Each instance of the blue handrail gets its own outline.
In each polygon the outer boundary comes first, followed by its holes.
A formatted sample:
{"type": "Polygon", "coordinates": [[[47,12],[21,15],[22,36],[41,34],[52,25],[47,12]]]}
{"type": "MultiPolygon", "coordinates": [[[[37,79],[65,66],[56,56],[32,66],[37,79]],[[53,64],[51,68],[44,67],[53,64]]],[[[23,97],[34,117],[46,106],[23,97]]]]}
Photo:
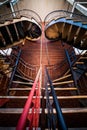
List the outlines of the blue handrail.
{"type": "Polygon", "coordinates": [[[17,68],[20,57],[21,53],[21,48],[18,53],[17,57],[13,70],[11,74],[11,76],[8,87],[7,93],[9,96],[9,88],[11,87],[14,76],[17,68]]]}
{"type": "Polygon", "coordinates": [[[46,73],[48,80],[48,81],[50,85],[49,85],[51,89],[51,91],[53,98],[56,110],[57,114],[57,123],[58,121],[57,128],[60,130],[67,130],[68,129],[65,122],[64,117],[63,117],[61,109],[58,101],[57,98],[54,88],[52,84],[52,82],[48,73],[48,70],[46,68],[46,73]]]}

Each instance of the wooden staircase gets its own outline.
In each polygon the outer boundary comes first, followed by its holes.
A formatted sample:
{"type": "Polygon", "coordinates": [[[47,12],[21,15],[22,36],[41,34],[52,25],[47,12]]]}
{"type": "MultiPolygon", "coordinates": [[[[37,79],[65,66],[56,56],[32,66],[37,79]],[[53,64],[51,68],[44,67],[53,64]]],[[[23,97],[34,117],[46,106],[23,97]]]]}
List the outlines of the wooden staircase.
{"type": "Polygon", "coordinates": [[[45,34],[46,38],[53,41],[54,40],[62,40],[62,41],[67,43],[75,47],[80,49],[85,50],[87,49],[87,43],[86,45],[87,38],[87,34],[86,36],[87,30],[87,23],[86,18],[87,17],[83,16],[76,15],[66,11],[55,11],[53,12],[52,12],[46,16],[45,21],[46,25],[45,30],[45,34]],[[51,16],[52,14],[52,18],[53,19],[49,20],[51,16]],[[55,17],[56,14],[56,19],[55,17]],[[81,18],[82,16],[82,20],[81,18]]]}
{"type": "Polygon", "coordinates": [[[7,15],[6,17],[8,17],[8,20],[7,20],[3,14],[0,18],[0,48],[5,48],[3,49],[11,47],[20,43],[23,43],[25,38],[29,39],[27,40],[35,41],[40,38],[41,34],[41,27],[40,22],[41,22],[38,15],[35,12],[36,17],[37,15],[36,19],[38,16],[39,22],[39,23],[33,18],[34,12],[29,10],[25,10],[21,11],[15,13],[18,14],[18,13],[22,15],[18,15],[17,14],[15,18],[10,15],[12,14],[7,15]],[[30,11],[31,13],[32,16],[30,18],[30,11]],[[25,12],[25,16],[24,14],[25,12]],[[21,13],[22,11],[22,14],[21,13]]]}
{"type": "MultiPolygon", "coordinates": [[[[42,104],[45,104],[43,108],[44,110],[44,114],[43,112],[42,117],[44,117],[46,121],[45,123],[45,120],[42,124],[44,128],[43,129],[47,128],[51,128],[53,129],[55,124],[55,128],[60,128],[60,125],[56,124],[58,123],[56,122],[61,120],[61,116],[60,118],[56,115],[58,114],[59,116],[57,109],[59,110],[58,107],[59,106],[61,112],[65,122],[67,128],[74,128],[72,129],[80,128],[78,129],[85,127],[83,128],[87,128],[86,122],[87,120],[87,103],[86,105],[87,97],[87,93],[86,78],[85,78],[82,80],[80,79],[84,76],[82,75],[87,72],[87,68],[85,68],[84,73],[80,73],[80,74],[79,78],[77,75],[78,75],[78,72],[74,72],[75,75],[74,76],[72,72],[75,70],[71,71],[71,69],[61,77],[52,81],[49,82],[49,78],[46,77],[45,81],[47,82],[47,84],[45,83],[45,85],[43,89],[44,93],[45,93],[42,104]],[[78,77],[80,80],[85,82],[81,82],[79,81],[80,82],[77,84],[76,85],[76,81],[78,82],[78,77]],[[82,91],[83,88],[85,92],[82,91]],[[86,86],[81,85],[83,84],[86,86]],[[54,105],[57,104],[58,106],[54,105]],[[82,83],[80,85],[79,83],[82,83]],[[55,90],[55,95],[54,93],[55,90]],[[56,97],[56,102],[55,100],[56,97]],[[75,76],[77,77],[74,77],[75,76]],[[59,119],[56,119],[57,118],[59,119]]],[[[84,61],[84,65],[87,66],[86,63],[87,63],[86,58],[86,52],[83,54],[79,56],[81,57],[77,58],[77,59],[72,66],[72,70],[74,66],[75,65],[80,63],[80,61],[80,60],[85,59],[84,61]],[[79,62],[77,62],[78,60],[79,62]]],[[[79,67],[77,70],[80,69],[79,67]]],[[[84,68],[83,65],[82,67],[84,68]]],[[[65,128],[63,129],[65,130],[65,128]]]]}
{"type": "MultiPolygon", "coordinates": [[[[39,66],[35,66],[40,62],[40,46],[41,41],[37,39],[36,43],[29,44],[34,47],[31,50],[30,46],[26,50],[26,47],[21,45],[19,47],[15,46],[10,56],[12,70],[9,77],[8,84],[6,81],[6,86],[5,93],[0,94],[0,126],[5,128],[6,127],[17,127],[15,126],[21,127],[21,125],[18,121],[23,113],[23,109],[26,105],[26,101],[28,100],[28,106],[31,101],[30,107],[26,109],[28,112],[26,120],[26,127],[31,127],[33,126],[28,124],[29,122],[31,125],[34,120],[33,127],[41,130],[51,129],[55,130],[56,128],[62,130],[66,130],[69,128],[83,128],[81,127],[87,128],[87,90],[86,82],[87,76],[87,52],[77,55],[75,53],[73,48],[65,47],[66,45],[62,46],[61,41],[61,43],[56,41],[51,43],[48,41],[43,40],[44,45],[42,45],[42,67],[44,68],[46,67],[48,73],[41,75],[44,76],[39,78],[37,85],[36,82],[35,77],[37,74],[39,66]],[[34,66],[29,64],[25,62],[26,61],[30,61],[28,62],[34,63],[34,66]],[[40,121],[39,122],[38,126],[34,124],[38,121],[36,120],[40,121]],[[32,55],[29,51],[32,51],[35,56],[32,55]],[[58,65],[61,61],[61,65],[59,67],[58,65]],[[57,49],[57,45],[61,44],[57,49]],[[24,60],[25,54],[27,58],[24,60]],[[29,55],[31,59],[27,59],[29,55]],[[33,56],[34,62],[31,60],[33,56]],[[37,108],[38,101],[40,103],[37,108]],[[62,123],[64,123],[64,129],[62,124],[62,123]],[[37,56],[39,59],[36,61],[37,56]],[[41,80],[44,79],[45,83],[41,80]],[[36,49],[36,45],[37,43],[37,51],[36,49]],[[64,47],[66,51],[64,53],[64,47]],[[49,62],[47,61],[49,56],[49,62]],[[83,81],[85,82],[83,87],[83,81]],[[84,92],[82,90],[84,86],[84,92]],[[61,123],[61,118],[62,117],[62,122],[61,123]],[[42,81],[43,84],[40,83],[42,81]],[[32,118],[33,116],[36,118],[32,118]],[[59,58],[58,56],[59,53],[59,58]]],[[[82,36],[79,41],[78,37],[81,36],[81,31],[84,37],[86,32],[86,27],[80,22],[64,17],[62,18],[58,18],[55,20],[51,21],[51,23],[46,26],[45,33],[46,37],[51,40],[55,40],[60,39],[64,42],[65,41],[78,48],[82,49],[86,49],[84,44],[80,45],[82,38],[82,36]],[[65,32],[71,31],[69,34],[65,32]]],[[[13,47],[14,43],[13,36],[11,36],[10,31],[13,27],[15,23],[16,28],[22,30],[17,32],[19,35],[19,39],[24,39],[26,34],[23,33],[21,34],[23,28],[22,28],[21,24],[25,25],[25,23],[29,25],[32,23],[31,21],[25,21],[27,20],[21,21],[18,17],[17,21],[10,24],[6,24],[5,28],[2,26],[8,35],[6,35],[6,39],[3,37],[5,41],[10,37],[9,43],[5,44],[6,49],[12,40],[11,44],[13,47]],[[10,25],[12,26],[11,29],[10,25]]],[[[3,70],[3,66],[0,66],[0,89],[2,89],[3,83],[6,80],[2,76],[1,70],[3,70]]],[[[28,39],[32,40],[36,40],[41,34],[37,37],[35,32],[35,35],[29,35],[28,39]]],[[[4,65],[4,61],[1,60],[0,63],[4,65]]],[[[4,48],[4,45],[2,43],[1,48],[4,48]]],[[[23,20],[24,16],[20,18],[23,20]]],[[[27,28],[25,27],[25,33],[27,28]]],[[[27,42],[27,46],[30,42],[27,42]]],[[[44,73],[43,69],[41,73],[44,73]]],[[[8,66],[6,69],[10,67],[8,66]]],[[[33,24],[37,25],[36,23],[33,24]]],[[[2,29],[1,34],[2,36],[2,29]]],[[[85,39],[86,41],[86,36],[85,39]]]]}

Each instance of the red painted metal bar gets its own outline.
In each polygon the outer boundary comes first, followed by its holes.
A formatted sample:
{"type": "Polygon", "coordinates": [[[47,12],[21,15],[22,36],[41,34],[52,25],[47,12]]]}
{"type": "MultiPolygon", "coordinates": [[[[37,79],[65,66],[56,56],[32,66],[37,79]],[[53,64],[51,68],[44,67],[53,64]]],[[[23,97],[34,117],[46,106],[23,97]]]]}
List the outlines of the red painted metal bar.
{"type": "Polygon", "coordinates": [[[28,114],[28,118],[30,122],[29,126],[29,130],[32,130],[33,128],[37,129],[39,124],[39,120],[40,106],[40,84],[39,81],[36,87],[35,94],[36,98],[34,99],[33,100],[33,104],[32,113],[30,113],[28,114]]]}
{"type": "Polygon", "coordinates": [[[35,111],[37,112],[34,111],[37,110],[39,111],[40,109],[40,86],[38,84],[38,83],[40,76],[41,69],[39,69],[39,70],[36,77],[34,84],[33,84],[31,92],[29,94],[28,98],[26,102],[22,113],[20,117],[17,125],[16,130],[25,130],[26,126],[27,117],[29,117],[29,119],[30,123],[28,123],[32,125],[28,127],[30,127],[29,130],[33,128],[31,127],[38,127],[39,117],[39,112],[35,111]],[[31,119],[29,113],[30,106],[31,108],[32,100],[34,95],[36,95],[36,100],[35,98],[34,102],[35,100],[34,105],[33,107],[35,108],[32,108],[31,119]],[[39,86],[39,90],[38,87],[38,85],[39,86]],[[35,107],[36,104],[36,109],[35,107]],[[34,117],[35,115],[35,119],[34,117]]]}

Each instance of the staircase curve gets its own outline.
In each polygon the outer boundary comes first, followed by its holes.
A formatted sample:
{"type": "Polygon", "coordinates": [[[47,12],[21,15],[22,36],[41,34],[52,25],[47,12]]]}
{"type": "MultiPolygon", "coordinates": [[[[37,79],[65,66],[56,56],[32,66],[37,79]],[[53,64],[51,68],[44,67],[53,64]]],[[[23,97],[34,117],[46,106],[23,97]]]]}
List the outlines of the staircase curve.
{"type": "Polygon", "coordinates": [[[15,45],[18,45],[19,43],[23,43],[25,39],[32,40],[30,41],[35,41],[40,38],[42,32],[41,29],[41,19],[39,15],[35,12],[31,10],[24,9],[24,10],[17,11],[15,12],[15,16],[14,18],[13,13],[2,15],[1,14],[0,21],[0,48],[3,49],[11,47],[15,45]]]}
{"type": "Polygon", "coordinates": [[[67,11],[61,10],[57,10],[55,11],[54,11],[50,13],[46,16],[44,20],[45,24],[45,34],[46,38],[53,41],[56,40],[62,40],[62,41],[71,45],[82,50],[86,50],[87,48],[87,17],[79,14],[75,14],[67,11]]]}

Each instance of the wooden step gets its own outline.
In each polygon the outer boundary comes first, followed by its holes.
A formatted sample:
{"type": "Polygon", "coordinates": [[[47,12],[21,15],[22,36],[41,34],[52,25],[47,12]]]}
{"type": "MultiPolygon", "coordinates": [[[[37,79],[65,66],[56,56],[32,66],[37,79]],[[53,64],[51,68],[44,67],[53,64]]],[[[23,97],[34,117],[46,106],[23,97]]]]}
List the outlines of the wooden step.
{"type": "MultiPolygon", "coordinates": [[[[66,100],[67,100],[71,99],[69,100],[74,99],[87,99],[87,95],[78,95],[74,96],[57,96],[58,101],[59,100],[61,99],[66,100]]],[[[49,99],[53,99],[53,97],[51,96],[49,96],[49,99]]],[[[44,99],[47,99],[46,95],[45,97],[44,95],[44,99]]]]}
{"type": "Polygon", "coordinates": [[[56,85],[60,85],[73,83],[75,82],[72,80],[68,81],[66,81],[53,83],[54,87],[56,85]]]}
{"type": "Polygon", "coordinates": [[[30,82],[26,82],[16,81],[12,81],[13,83],[20,84],[31,85],[32,85],[34,84],[30,82]]]}
{"type": "MultiPolygon", "coordinates": [[[[61,91],[76,91],[78,89],[74,87],[72,88],[66,87],[68,88],[54,88],[54,90],[55,90],[58,91],[56,90],[61,91]]],[[[41,88],[44,90],[46,90],[46,88],[41,88]]],[[[51,90],[51,88],[48,88],[48,90],[51,90]]]]}
{"type": "MultiPolygon", "coordinates": [[[[74,114],[77,113],[87,113],[87,107],[85,108],[61,108],[63,114],[67,113],[71,114],[70,113],[74,114]]],[[[45,112],[45,114],[48,114],[48,109],[46,107],[45,112]]],[[[56,114],[56,110],[57,109],[53,108],[53,113],[56,114]]]]}
{"type": "MultiPolygon", "coordinates": [[[[0,114],[21,114],[23,112],[23,108],[0,108],[0,114]]],[[[30,114],[32,112],[32,108],[30,108],[29,111],[30,114]]],[[[43,112],[42,111],[42,109],[40,107],[39,113],[43,112]]],[[[35,108],[35,110],[36,110],[36,109],[35,108]]]]}
{"type": "Polygon", "coordinates": [[[13,27],[14,25],[14,31],[15,29],[14,35],[16,32],[16,35],[19,42],[20,38],[17,28],[16,24],[14,22],[13,27]]]}
{"type": "Polygon", "coordinates": [[[10,34],[9,36],[8,31],[6,27],[7,26],[4,26],[0,28],[1,33],[5,41],[5,42],[7,45],[12,44],[12,42],[10,38],[10,34]]]}
{"type": "Polygon", "coordinates": [[[13,24],[8,25],[9,31],[11,34],[11,38],[12,36],[13,42],[14,42],[19,40],[19,36],[17,28],[15,23],[13,24]]]}
{"type": "Polygon", "coordinates": [[[64,76],[68,75],[70,73],[70,69],[69,69],[65,72],[64,76]]]}
{"type": "Polygon", "coordinates": [[[66,39],[68,35],[70,28],[71,28],[71,24],[65,23],[64,26],[62,33],[62,39],[66,39]]]}
{"type": "Polygon", "coordinates": [[[60,22],[56,24],[58,25],[57,26],[60,34],[62,33],[64,26],[64,22],[60,22]]]}
{"type": "Polygon", "coordinates": [[[12,43],[13,43],[13,39],[12,34],[9,29],[8,26],[5,26],[8,34],[10,38],[11,42],[12,43]]]}
{"type": "Polygon", "coordinates": [[[74,37],[78,29],[78,28],[79,27],[75,26],[72,25],[69,33],[67,39],[68,42],[72,42],[70,41],[74,40],[74,37]]]}
{"type": "Polygon", "coordinates": [[[83,66],[84,62],[77,61],[77,62],[74,63],[77,64],[82,64],[83,66]]]}
{"type": "MultiPolygon", "coordinates": [[[[0,96],[0,99],[27,99],[29,97],[27,96],[0,96]]],[[[42,98],[42,96],[37,96],[38,98],[42,98]]],[[[36,96],[33,96],[33,98],[36,98],[36,96]]]]}
{"type": "MultiPolygon", "coordinates": [[[[65,99],[63,100],[67,99],[65,100],[72,99],[87,99],[87,95],[78,95],[74,96],[57,96],[57,99],[65,99]]],[[[27,96],[0,96],[0,99],[27,99],[29,97],[27,96]]],[[[52,95],[51,97],[50,95],[49,99],[53,99],[52,95]]],[[[42,98],[42,96],[38,96],[38,98],[42,98]]],[[[46,95],[45,97],[44,95],[44,99],[47,99],[46,95]]],[[[33,98],[36,98],[36,96],[33,96],[33,98]]]]}
{"type": "Polygon", "coordinates": [[[33,88],[9,88],[9,91],[28,91],[32,89],[33,88]]]}
{"type": "Polygon", "coordinates": [[[52,82],[60,81],[61,80],[71,77],[71,74],[67,75],[66,75],[60,78],[53,80],[52,82]]]}
{"type": "Polygon", "coordinates": [[[33,82],[33,80],[29,79],[19,75],[15,74],[15,76],[21,79],[31,82],[33,82]]]}
{"type": "Polygon", "coordinates": [[[84,35],[86,32],[86,30],[82,28],[81,27],[77,35],[75,40],[74,41],[75,47],[76,45],[81,46],[79,45],[77,44],[80,43],[81,43],[82,38],[83,40],[84,35]]]}
{"type": "Polygon", "coordinates": [[[87,57],[81,57],[78,59],[87,60],[87,57]]]}
{"type": "MultiPolygon", "coordinates": [[[[21,114],[23,110],[23,108],[0,108],[0,114],[21,114]]],[[[61,109],[63,114],[68,113],[87,113],[87,108],[63,108],[61,109]]],[[[46,115],[48,113],[48,109],[46,108],[44,110],[46,115]]],[[[53,108],[53,113],[56,114],[56,110],[57,109],[53,108]]],[[[41,115],[42,111],[42,108],[40,108],[39,112],[41,115]]],[[[32,107],[29,111],[30,114],[32,111],[32,107]]]]}
{"type": "Polygon", "coordinates": [[[87,77],[87,72],[85,74],[87,77]]]}

